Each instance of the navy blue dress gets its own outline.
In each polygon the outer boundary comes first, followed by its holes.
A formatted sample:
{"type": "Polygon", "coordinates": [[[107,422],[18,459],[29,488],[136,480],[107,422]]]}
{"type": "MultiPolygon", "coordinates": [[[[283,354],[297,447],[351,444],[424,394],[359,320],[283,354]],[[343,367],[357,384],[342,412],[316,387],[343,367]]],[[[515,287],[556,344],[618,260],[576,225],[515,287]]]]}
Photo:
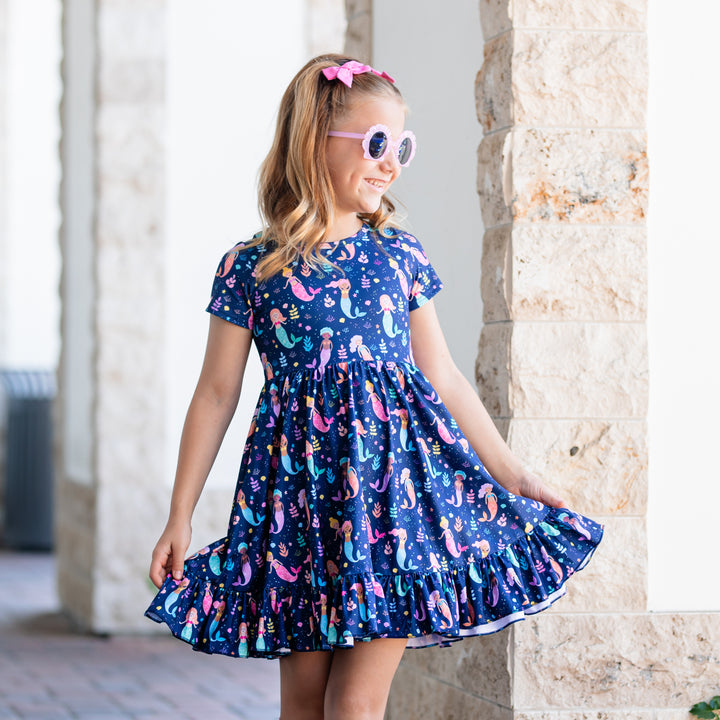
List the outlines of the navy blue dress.
{"type": "Polygon", "coordinates": [[[267,249],[240,243],[222,258],[214,282],[209,313],[251,330],[266,374],[244,448],[227,535],[187,559],[181,582],[168,577],[145,614],[154,621],[167,623],[173,633],[206,653],[273,658],[292,651],[325,650],[379,637],[409,638],[408,647],[450,643],[463,637],[491,633],[547,607],[565,592],[564,582],[585,564],[602,538],[603,526],[568,509],[555,509],[505,491],[489,474],[433,388],[413,361],[408,317],[443,287],[415,236],[399,231],[378,232],[364,225],[357,234],[323,250],[328,261],[319,272],[300,260],[258,284],[253,271],[267,249]]]}

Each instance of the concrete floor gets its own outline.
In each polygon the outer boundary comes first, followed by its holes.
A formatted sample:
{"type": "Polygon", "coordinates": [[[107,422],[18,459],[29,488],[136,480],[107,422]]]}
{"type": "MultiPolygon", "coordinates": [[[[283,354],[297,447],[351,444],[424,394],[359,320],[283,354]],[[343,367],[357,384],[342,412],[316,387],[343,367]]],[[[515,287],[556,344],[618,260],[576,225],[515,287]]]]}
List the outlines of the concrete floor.
{"type": "Polygon", "coordinates": [[[170,637],[125,637],[102,638],[74,633],[59,611],[54,581],[54,559],[48,554],[0,552],[0,719],[4,720],[129,719],[156,720],[270,720],[279,717],[279,684],[278,661],[251,659],[241,660],[195,653],[188,645],[170,637]]]}

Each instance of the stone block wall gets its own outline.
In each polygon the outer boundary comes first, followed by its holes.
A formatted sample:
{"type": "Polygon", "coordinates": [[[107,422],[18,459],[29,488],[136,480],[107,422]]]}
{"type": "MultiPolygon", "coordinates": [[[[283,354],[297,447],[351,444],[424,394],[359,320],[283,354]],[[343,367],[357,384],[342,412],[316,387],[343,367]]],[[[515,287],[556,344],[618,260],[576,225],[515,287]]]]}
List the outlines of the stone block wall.
{"type": "Polygon", "coordinates": [[[606,537],[588,567],[569,582],[568,595],[550,610],[495,636],[467,641],[453,648],[405,652],[391,696],[387,717],[549,720],[685,719],[690,705],[716,693],[720,679],[718,614],[647,614],[647,437],[648,365],[645,323],[647,308],[646,215],[648,203],[648,162],[646,148],[647,49],[645,0],[589,1],[479,0],[485,59],[477,79],[477,112],[485,134],[478,151],[478,190],[485,229],[481,274],[484,320],[476,366],[479,393],[515,453],[564,494],[569,506],[606,524],[606,537]]]}
{"type": "MultiPolygon", "coordinates": [[[[551,611],[564,614],[643,612],[647,603],[647,543],[646,539],[647,467],[646,423],[648,380],[645,322],[647,301],[645,216],[649,194],[645,126],[647,71],[644,2],[618,3],[609,15],[585,4],[481,1],[485,59],[476,83],[478,116],[486,134],[479,149],[478,189],[486,231],[481,275],[485,313],[476,368],[479,390],[490,412],[502,422],[510,447],[560,490],[572,507],[607,524],[606,538],[587,569],[571,581],[568,596],[551,611]]],[[[511,630],[517,661],[525,637],[547,627],[543,617],[511,630]]],[[[514,692],[514,708],[523,707],[524,700],[514,692]]]]}

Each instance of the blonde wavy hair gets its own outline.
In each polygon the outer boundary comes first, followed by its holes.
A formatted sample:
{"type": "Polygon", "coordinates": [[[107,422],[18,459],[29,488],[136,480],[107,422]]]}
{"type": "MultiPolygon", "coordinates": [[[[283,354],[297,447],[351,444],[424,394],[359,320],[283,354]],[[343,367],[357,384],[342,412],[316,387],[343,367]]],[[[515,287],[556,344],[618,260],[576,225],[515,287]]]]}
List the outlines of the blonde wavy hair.
{"type": "MultiPolygon", "coordinates": [[[[401,94],[391,82],[370,72],[354,76],[351,89],[338,80],[328,81],[322,73],[322,69],[343,64],[353,58],[335,54],[325,54],[312,59],[300,70],[290,83],[281,100],[273,144],[259,171],[258,200],[263,229],[249,244],[265,244],[269,249],[256,268],[256,281],[271,277],[300,257],[316,270],[326,261],[319,249],[326,240],[326,233],[333,220],[334,194],[326,159],[327,134],[337,120],[350,111],[355,101],[361,97],[384,95],[392,97],[404,104],[401,94]]],[[[395,220],[395,204],[384,194],[377,212],[357,215],[374,228],[385,231],[395,220]]]]}

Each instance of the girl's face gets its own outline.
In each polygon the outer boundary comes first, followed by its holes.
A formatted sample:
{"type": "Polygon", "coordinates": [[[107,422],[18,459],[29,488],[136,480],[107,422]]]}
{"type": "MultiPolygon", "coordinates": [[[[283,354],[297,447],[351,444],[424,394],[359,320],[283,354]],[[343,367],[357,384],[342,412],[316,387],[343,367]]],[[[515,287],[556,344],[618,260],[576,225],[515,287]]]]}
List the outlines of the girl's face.
{"type": "MultiPolygon", "coordinates": [[[[357,213],[372,214],[378,210],[382,196],[399,175],[401,169],[396,154],[390,151],[379,161],[365,159],[361,139],[356,139],[330,136],[327,141],[327,163],[335,196],[335,224],[340,228],[355,226],[354,233],[357,229],[357,213]]],[[[405,107],[400,101],[390,96],[361,99],[352,106],[349,112],[331,126],[331,130],[364,134],[372,125],[383,124],[389,128],[394,138],[398,138],[404,129],[405,107]]]]}

